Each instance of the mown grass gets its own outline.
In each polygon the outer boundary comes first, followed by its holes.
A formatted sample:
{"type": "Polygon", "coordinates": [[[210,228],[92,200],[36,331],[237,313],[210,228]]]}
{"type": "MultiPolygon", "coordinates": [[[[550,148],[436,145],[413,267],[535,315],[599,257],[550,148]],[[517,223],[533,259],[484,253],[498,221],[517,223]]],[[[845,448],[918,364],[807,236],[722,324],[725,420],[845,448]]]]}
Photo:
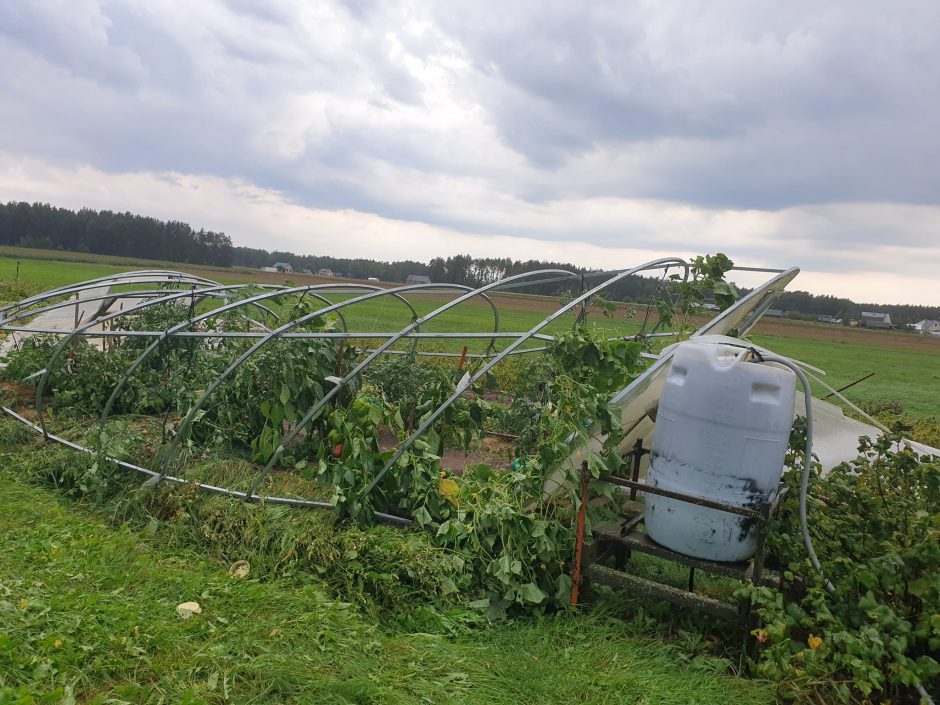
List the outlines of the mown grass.
{"type": "Polygon", "coordinates": [[[249,268],[231,268],[202,265],[194,265],[169,261],[162,261],[88,253],[8,246],[0,246],[0,272],[10,271],[16,273],[16,261],[22,262],[21,273],[28,267],[45,277],[54,276],[54,272],[48,267],[41,267],[42,263],[84,264],[101,269],[104,274],[128,270],[168,268],[185,271],[194,267],[203,270],[211,270],[219,272],[250,272],[249,268]]]}
{"type": "Polygon", "coordinates": [[[730,698],[741,704],[769,702],[774,697],[769,685],[730,676],[728,661],[696,653],[694,634],[683,644],[642,636],[622,621],[626,607],[615,599],[603,600],[583,614],[567,613],[493,625],[459,612],[448,630],[406,630],[393,614],[380,616],[343,599],[313,571],[269,572],[254,567],[257,556],[247,580],[229,577],[225,564],[191,543],[167,540],[160,525],[112,524],[101,512],[61,499],[59,492],[27,483],[32,471],[24,463],[33,441],[6,425],[0,477],[5,487],[0,510],[0,703],[30,702],[135,703],[558,703],[720,703],[730,698]],[[191,599],[200,603],[204,612],[185,622],[176,615],[175,605],[191,599]]]}

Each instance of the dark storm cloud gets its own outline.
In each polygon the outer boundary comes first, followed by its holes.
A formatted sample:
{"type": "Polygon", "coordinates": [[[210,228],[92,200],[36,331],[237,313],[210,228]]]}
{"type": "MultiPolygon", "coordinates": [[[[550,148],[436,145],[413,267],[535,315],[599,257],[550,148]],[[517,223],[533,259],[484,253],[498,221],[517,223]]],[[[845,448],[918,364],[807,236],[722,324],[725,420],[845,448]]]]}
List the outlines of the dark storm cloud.
{"type": "Polygon", "coordinates": [[[614,194],[675,199],[711,206],[776,208],[837,200],[882,200],[936,203],[938,198],[936,117],[940,112],[940,52],[935,34],[940,25],[940,5],[926,2],[887,6],[877,2],[793,4],[799,11],[772,3],[690,3],[680,11],[666,7],[573,3],[528,3],[500,13],[480,12],[478,6],[441,6],[440,22],[466,46],[478,70],[477,88],[507,143],[539,166],[555,167],[595,149],[625,147],[678,138],[708,145],[708,161],[700,164],[677,146],[673,161],[654,170],[647,186],[614,194]]]}
{"type": "Polygon", "coordinates": [[[467,233],[515,235],[546,240],[579,240],[605,246],[700,249],[702,240],[686,229],[658,229],[643,218],[589,203],[603,199],[645,202],[649,212],[679,204],[704,210],[777,210],[784,227],[733,241],[748,256],[775,261],[794,252],[839,269],[857,266],[865,257],[850,248],[932,246],[936,220],[890,204],[938,204],[940,149],[936,124],[940,108],[940,4],[927,0],[890,6],[872,1],[844,3],[441,3],[432,8],[356,0],[334,4],[219,0],[185,6],[157,0],[142,5],[115,1],[76,0],[68,3],[0,3],[0,63],[13,69],[0,73],[0,151],[112,172],[167,172],[224,177],[279,191],[298,204],[326,209],[350,209],[443,226],[467,233]],[[833,203],[887,204],[882,211],[826,210],[833,203]]]}

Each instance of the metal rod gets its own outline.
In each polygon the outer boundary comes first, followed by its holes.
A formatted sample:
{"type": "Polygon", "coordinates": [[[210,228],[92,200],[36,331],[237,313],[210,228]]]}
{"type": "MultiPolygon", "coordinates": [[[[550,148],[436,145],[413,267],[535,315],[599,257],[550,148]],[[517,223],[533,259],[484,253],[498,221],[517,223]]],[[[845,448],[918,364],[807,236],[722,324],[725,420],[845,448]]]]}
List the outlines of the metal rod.
{"type": "MultiPolygon", "coordinates": [[[[86,337],[150,337],[228,339],[256,339],[266,337],[270,331],[216,331],[212,330],[192,331],[181,331],[167,334],[166,331],[114,330],[90,331],[86,337]]],[[[430,340],[443,339],[514,339],[526,334],[523,332],[411,332],[400,337],[410,339],[426,339],[430,340]]],[[[396,336],[397,332],[361,332],[310,331],[283,333],[279,338],[286,339],[382,339],[396,336]]],[[[25,326],[10,326],[0,325],[1,331],[41,334],[68,335],[73,331],[68,329],[36,328],[25,326]]],[[[554,341],[554,336],[545,334],[532,337],[537,340],[554,341]]]]}
{"type": "Polygon", "coordinates": [[[688,264],[683,260],[676,258],[662,258],[625,271],[588,291],[557,310],[534,327],[525,335],[513,342],[468,379],[467,385],[451,394],[436,410],[426,417],[425,421],[402,443],[365,490],[361,494],[362,498],[369,494],[418,437],[425,432],[442,413],[471,385],[517,348],[552,322],[580,304],[583,300],[590,297],[619,280],[636,273],[650,269],[676,265],[685,267],[688,272],[688,264]]]}
{"type": "MultiPolygon", "coordinates": [[[[335,505],[322,501],[272,496],[258,496],[250,497],[245,493],[204,483],[193,482],[184,478],[166,475],[161,476],[153,470],[108,456],[104,457],[124,469],[145,475],[151,478],[178,485],[193,485],[206,492],[227,496],[238,499],[270,504],[283,505],[311,509],[335,509],[335,505]]],[[[44,433],[43,429],[4,405],[1,410],[25,426],[43,435],[47,439],[81,453],[94,454],[94,450],[50,433],[44,433]]],[[[379,522],[406,526],[415,523],[409,518],[387,513],[375,512],[376,517],[379,522]]]]}
{"type": "MultiPolygon", "coordinates": [[[[159,346],[165,339],[206,319],[246,305],[253,305],[260,301],[284,295],[301,294],[310,291],[318,292],[332,290],[333,285],[329,284],[322,285],[308,285],[265,292],[244,300],[233,302],[214,310],[186,320],[166,330],[143,351],[131,364],[115,385],[105,406],[98,424],[103,425],[106,421],[122,387],[134,372],[159,346]]],[[[416,311],[409,301],[403,297],[393,294],[398,299],[404,302],[414,315],[416,311]]],[[[370,285],[362,285],[362,291],[379,291],[381,288],[370,285]]],[[[268,339],[274,332],[266,334],[264,339],[268,339]]]]}
{"type": "MultiPolygon", "coordinates": [[[[632,466],[631,479],[634,483],[638,483],[641,462],[643,455],[649,451],[643,448],[643,438],[638,438],[635,443],[632,450],[632,466]]],[[[630,492],[630,500],[636,500],[637,490],[633,487],[630,492]]]]}
{"type": "MultiPolygon", "coordinates": [[[[422,324],[477,296],[486,296],[486,292],[493,288],[495,284],[473,290],[441,306],[405,327],[397,334],[383,343],[360,362],[328,392],[312,406],[283,438],[252,486],[250,493],[256,491],[287,446],[303,429],[307,423],[316,418],[322,409],[349,383],[356,379],[358,375],[384,351],[393,345],[396,341],[422,324]]],[[[541,270],[533,273],[524,273],[509,279],[523,279],[547,273],[559,273],[565,270],[541,270]]],[[[519,338],[508,346],[519,345],[519,338]]],[[[406,290],[412,287],[401,287],[399,291],[406,290]]],[[[255,347],[262,345],[265,341],[260,341],[255,347]]],[[[496,314],[496,326],[498,327],[498,314],[496,314]]],[[[422,287],[427,285],[412,285],[416,287],[422,287]]],[[[370,487],[374,487],[374,482],[370,487]]]]}
{"type": "Polygon", "coordinates": [[[676,492],[615,476],[603,476],[603,480],[612,484],[637,490],[644,493],[658,495],[684,502],[756,519],[762,519],[762,513],[758,510],[724,503],[676,492]]]}
{"type": "Polygon", "coordinates": [[[148,283],[158,283],[188,285],[197,284],[202,285],[207,288],[218,286],[218,282],[181,273],[171,272],[164,270],[150,270],[145,272],[129,273],[125,276],[117,275],[95,279],[47,291],[7,305],[0,307],[0,314],[4,314],[8,311],[14,311],[26,308],[36,303],[61,296],[68,297],[73,293],[98,288],[107,284],[111,286],[130,285],[148,283]]]}
{"type": "MultiPolygon", "coordinates": [[[[363,286],[374,290],[345,301],[328,306],[306,314],[279,327],[253,345],[225,369],[205,390],[195,401],[186,415],[181,421],[177,435],[173,439],[171,446],[162,463],[162,468],[166,470],[178,452],[180,442],[183,437],[187,437],[196,416],[211,394],[239,367],[264,346],[277,339],[280,335],[309,321],[341,308],[384,296],[393,296],[400,297],[404,293],[441,285],[415,284],[389,289],[363,286]]],[[[272,460],[279,458],[289,440],[295,436],[313,416],[309,410],[304,417],[281,442],[250,491],[252,495],[273,465],[272,460]]],[[[480,290],[474,290],[462,285],[453,284],[443,286],[469,292],[424,317],[417,319],[404,330],[413,330],[447,308],[451,307],[471,296],[481,295],[480,290]]],[[[319,410],[325,403],[337,395],[343,383],[333,387],[318,403],[313,409],[313,413],[319,410]]],[[[372,353],[364,362],[356,366],[344,380],[355,375],[366,364],[376,357],[379,353],[372,353]]],[[[498,327],[498,312],[493,304],[495,324],[498,327]]],[[[390,346],[396,337],[384,342],[382,347],[390,346]]],[[[305,289],[316,287],[301,287],[305,289]]],[[[489,300],[484,294],[484,299],[489,300]]]]}
{"type": "MultiPolygon", "coordinates": [[[[45,434],[46,430],[43,414],[43,392],[53,365],[58,358],[75,337],[95,325],[99,325],[115,317],[143,309],[172,300],[177,300],[191,296],[192,291],[181,291],[162,298],[143,302],[131,307],[125,311],[116,312],[87,323],[71,331],[67,337],[63,338],[51,354],[37,384],[35,400],[35,407],[39,424],[45,434]]],[[[200,290],[204,293],[211,293],[232,288],[233,285],[223,286],[218,286],[200,290]]]]}
{"type": "Polygon", "coordinates": [[[875,372],[871,372],[856,380],[846,385],[831,392],[822,398],[823,400],[828,399],[852,387],[857,384],[870,378],[875,375],[875,372]]]}

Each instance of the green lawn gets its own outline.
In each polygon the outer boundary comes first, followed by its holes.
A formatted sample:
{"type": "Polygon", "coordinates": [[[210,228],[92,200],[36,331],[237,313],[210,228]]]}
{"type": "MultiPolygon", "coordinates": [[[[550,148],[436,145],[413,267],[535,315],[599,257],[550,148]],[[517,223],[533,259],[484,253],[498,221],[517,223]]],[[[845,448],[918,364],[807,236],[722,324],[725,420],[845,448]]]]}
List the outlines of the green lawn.
{"type": "Polygon", "coordinates": [[[13,280],[17,274],[17,264],[19,264],[19,276],[20,280],[34,284],[43,290],[54,288],[127,270],[126,266],[101,265],[88,263],[47,261],[31,259],[14,259],[0,256],[0,279],[7,280],[13,280]]]}
{"type": "MultiPolygon", "coordinates": [[[[874,377],[852,388],[846,395],[857,402],[900,401],[909,416],[922,419],[940,416],[940,344],[936,352],[787,337],[755,335],[752,340],[781,354],[805,361],[827,371],[826,381],[836,388],[854,381],[869,372],[875,372],[874,377]]],[[[148,262],[81,254],[38,251],[19,248],[0,248],[0,280],[11,280],[15,275],[17,256],[20,262],[20,279],[43,290],[130,269],[167,266],[185,271],[193,268],[183,264],[148,262]]],[[[351,330],[375,332],[399,330],[410,322],[411,314],[402,303],[389,297],[383,297],[343,309],[351,330]]],[[[492,309],[481,300],[475,299],[450,311],[422,327],[425,332],[491,331],[493,326],[492,309]]],[[[534,309],[530,299],[505,297],[499,301],[500,331],[528,331],[544,319],[548,312],[534,309]]],[[[608,319],[595,312],[588,321],[609,331],[611,335],[635,333],[638,328],[637,320],[624,321],[622,308],[608,319]]],[[[259,273],[248,270],[198,268],[193,270],[227,284],[245,282],[259,273]]],[[[419,315],[424,315],[443,303],[444,297],[409,294],[419,315]]],[[[570,329],[575,314],[567,314],[546,327],[543,332],[554,334],[570,329]]],[[[464,342],[452,341],[423,342],[421,348],[459,352],[464,342]]],[[[476,340],[467,343],[470,352],[482,352],[488,341],[476,340]]],[[[509,343],[504,340],[497,343],[497,350],[509,343]]],[[[344,296],[331,296],[331,300],[343,300],[344,296]]]]}
{"type": "Polygon", "coordinates": [[[864,402],[872,403],[899,402],[905,413],[914,418],[940,418],[940,344],[936,345],[936,351],[896,348],[780,337],[755,335],[753,341],[780,354],[809,363],[826,371],[824,381],[837,390],[871,372],[875,375],[847,390],[843,393],[857,404],[864,402]]]}
{"type": "MultiPolygon", "coordinates": [[[[124,527],[117,529],[45,489],[23,484],[8,469],[1,473],[5,495],[0,510],[0,703],[36,702],[169,703],[601,703],[768,703],[774,698],[769,685],[728,675],[724,661],[703,656],[688,657],[678,647],[640,636],[631,636],[624,622],[598,608],[585,614],[566,614],[474,629],[453,637],[438,634],[397,632],[351,605],[328,598],[322,585],[307,575],[264,581],[232,579],[224,568],[191,551],[163,549],[153,536],[124,527]],[[204,612],[185,622],[176,615],[175,605],[191,599],[200,602],[204,612]]],[[[4,469],[16,464],[11,453],[2,457],[4,469]]]]}

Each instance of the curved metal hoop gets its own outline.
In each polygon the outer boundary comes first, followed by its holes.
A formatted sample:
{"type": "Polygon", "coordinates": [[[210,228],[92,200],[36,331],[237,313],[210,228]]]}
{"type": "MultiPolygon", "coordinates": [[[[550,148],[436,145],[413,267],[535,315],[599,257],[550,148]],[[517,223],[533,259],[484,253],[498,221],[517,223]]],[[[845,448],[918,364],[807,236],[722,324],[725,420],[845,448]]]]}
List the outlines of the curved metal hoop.
{"type": "MultiPolygon", "coordinates": [[[[446,289],[469,290],[473,296],[478,292],[463,285],[451,284],[436,285],[432,284],[415,284],[389,289],[381,289],[364,294],[342,302],[336,303],[306,314],[279,327],[254,344],[233,362],[205,389],[203,393],[193,404],[187,414],[181,421],[168,452],[161,463],[161,475],[166,472],[178,453],[181,439],[188,437],[194,419],[206,401],[230,375],[262,348],[291,330],[309,321],[345,307],[385,296],[395,296],[409,292],[431,289],[446,289]]],[[[410,324],[409,329],[415,329],[446,307],[441,309],[410,324]]],[[[471,295],[467,294],[450,303],[462,302],[471,295]]],[[[495,324],[498,325],[498,313],[495,324]]]]}
{"type": "Polygon", "coordinates": [[[407,450],[456,399],[462,395],[467,387],[477,381],[504,358],[560,316],[586,301],[599,292],[620,280],[643,271],[670,266],[685,267],[688,274],[688,265],[684,260],[677,258],[662,258],[619,273],[577,297],[557,310],[512,343],[470,377],[466,385],[462,385],[431,414],[424,421],[406,440],[401,443],[392,456],[373,480],[360,494],[361,499],[370,494],[387,473],[398,461],[407,450]]]}
{"type": "MultiPolygon", "coordinates": [[[[383,354],[409,354],[401,342],[410,339],[413,354],[420,339],[489,339],[485,352],[471,355],[483,363],[403,441],[359,497],[368,495],[422,434],[473,384],[509,356],[541,350],[555,338],[543,331],[553,322],[624,278],[654,269],[683,268],[688,278],[689,264],[680,258],[662,258],[628,269],[613,272],[584,274],[562,269],[546,269],[514,275],[477,288],[454,284],[413,284],[386,289],[366,284],[335,283],[300,286],[224,284],[170,270],[144,270],[114,275],[61,287],[0,307],[0,331],[46,332],[22,323],[46,312],[91,302],[142,299],[123,310],[107,313],[108,306],[100,306],[91,319],[68,329],[48,330],[62,336],[47,358],[45,368],[38,372],[36,395],[37,424],[30,423],[9,409],[3,410],[53,441],[85,453],[91,450],[48,433],[43,412],[43,394],[48,387],[50,374],[73,342],[78,338],[110,335],[152,337],[112,387],[97,423],[104,429],[122,391],[145,362],[173,338],[241,338],[254,340],[206,388],[181,420],[177,432],[165,454],[149,468],[116,460],[123,468],[146,475],[150,482],[188,483],[187,479],[169,473],[200,411],[214,392],[240,367],[271,342],[321,338],[346,340],[360,338],[376,338],[377,344],[361,352],[364,356],[343,376],[329,379],[335,385],[305,412],[285,434],[273,454],[254,479],[247,493],[197,482],[198,488],[246,501],[260,501],[320,509],[333,508],[328,502],[260,496],[257,492],[290,443],[383,354]],[[500,332],[500,311],[490,295],[496,291],[601,276],[607,279],[587,289],[582,285],[580,295],[555,310],[526,332],[500,332]],[[406,305],[412,320],[396,332],[356,332],[345,317],[351,307],[389,296],[406,305]],[[426,324],[479,296],[493,310],[493,333],[433,333],[420,330],[426,324]],[[95,329],[118,317],[138,314],[155,305],[191,300],[188,310],[181,306],[179,320],[163,330],[112,331],[95,329]],[[249,318],[255,327],[246,331],[199,326],[206,320],[251,306],[271,317],[258,316],[270,325],[274,319],[278,326],[270,328],[249,318]],[[294,311],[306,295],[320,302],[317,310],[285,320],[265,304],[274,298],[300,296],[294,311]],[[456,291],[455,297],[420,316],[409,295],[456,291]],[[342,332],[302,330],[313,319],[335,312],[341,323],[342,332]],[[222,302],[206,312],[195,314],[195,303],[209,299],[222,302]],[[137,287],[147,285],[151,288],[102,293],[93,291],[105,287],[137,287]],[[238,291],[260,287],[262,292],[239,298],[238,291]],[[331,294],[353,294],[350,298],[336,302],[326,297],[331,294]],[[508,340],[507,346],[497,349],[497,341],[508,340]]],[[[760,316],[770,299],[754,302],[748,322],[760,316]]],[[[381,515],[390,521],[403,521],[399,516],[381,515]]],[[[451,352],[427,352],[436,355],[456,355],[451,352]]]]}

